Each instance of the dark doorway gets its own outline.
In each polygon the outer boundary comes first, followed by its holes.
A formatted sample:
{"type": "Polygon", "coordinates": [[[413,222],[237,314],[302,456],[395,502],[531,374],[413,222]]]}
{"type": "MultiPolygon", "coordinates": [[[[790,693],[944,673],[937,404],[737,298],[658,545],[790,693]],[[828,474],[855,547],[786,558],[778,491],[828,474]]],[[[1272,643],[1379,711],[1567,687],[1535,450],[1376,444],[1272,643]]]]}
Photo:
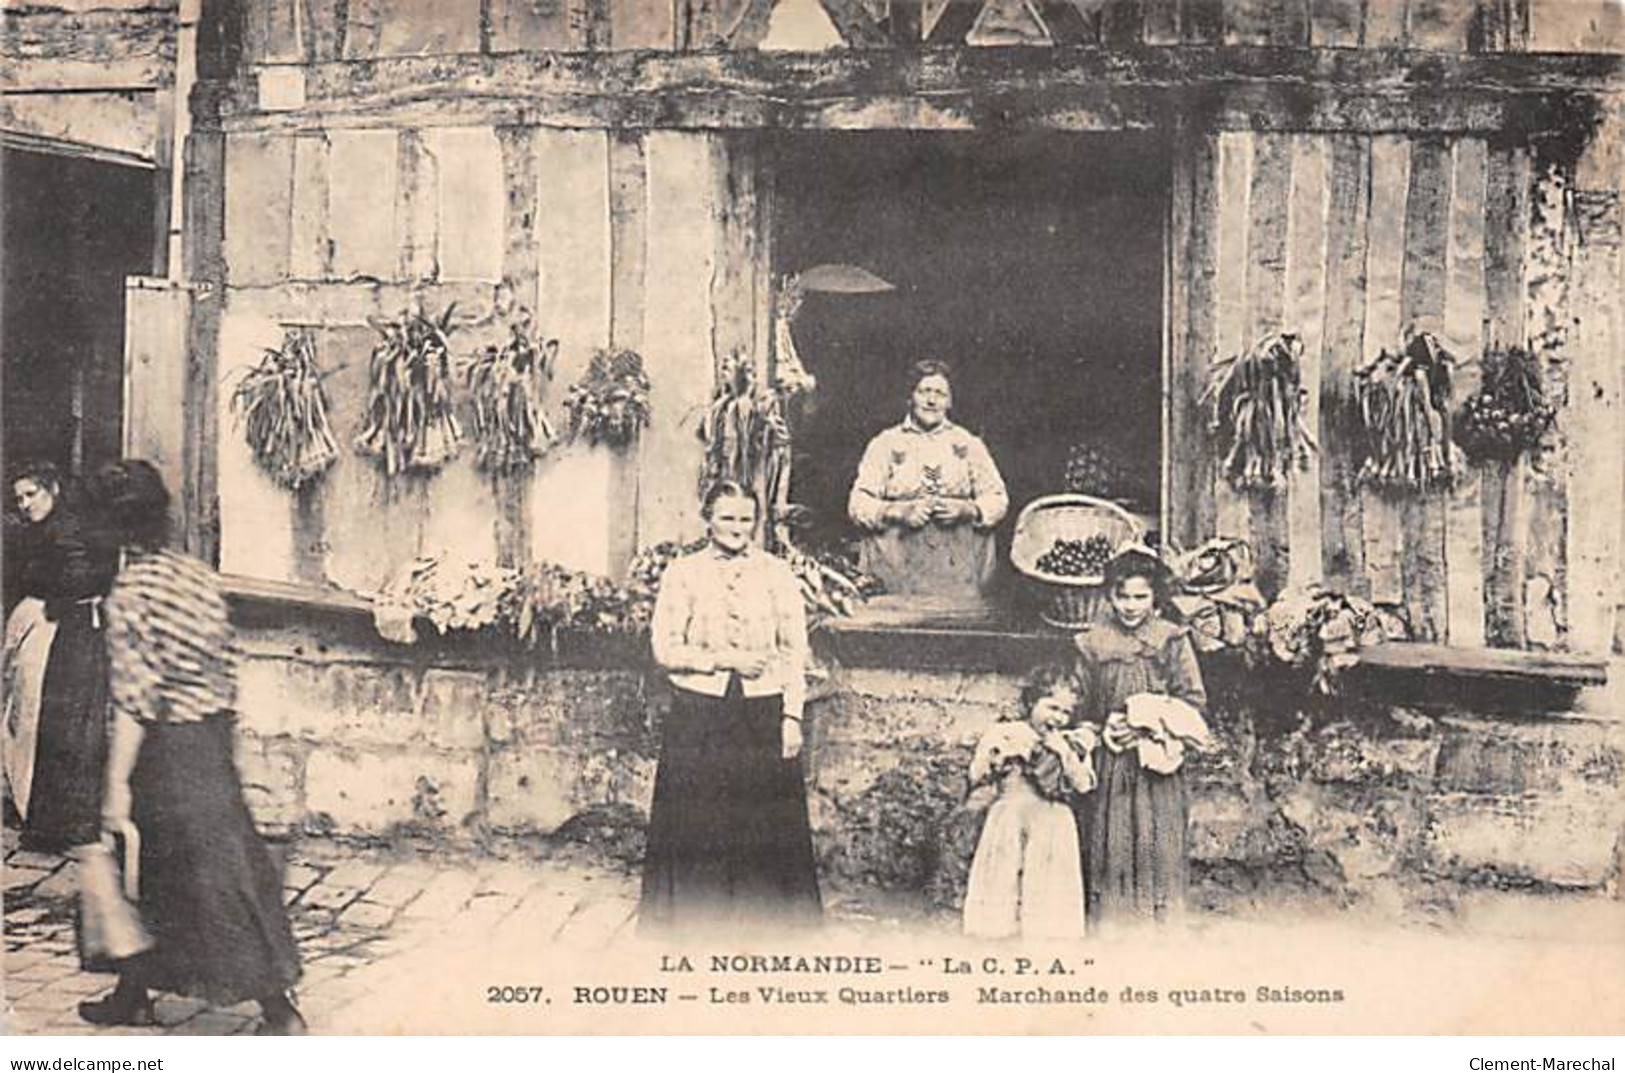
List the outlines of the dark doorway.
{"type": "Polygon", "coordinates": [[[152,170],[72,156],[5,148],[0,158],[4,257],[0,297],[0,352],[3,356],[3,446],[6,460],[45,459],[76,476],[119,455],[122,435],[125,276],[150,274],[153,263],[154,176],[152,170]]]}
{"type": "Polygon", "coordinates": [[[1010,489],[1011,515],[1001,528],[1002,552],[1019,508],[1038,496],[1063,490],[1069,448],[1090,443],[1108,461],[1094,493],[1117,499],[1154,518],[1160,507],[1164,234],[1170,156],[1164,142],[1149,135],[885,133],[787,135],[776,145],[774,270],[779,275],[826,262],[855,263],[896,284],[896,291],[875,295],[811,295],[795,327],[800,352],[819,387],[798,425],[793,498],[812,509],[820,539],[843,535],[846,496],[864,446],[876,432],[903,419],[906,369],[919,358],[946,358],[955,368],[955,419],[985,439],[1010,489]]]}

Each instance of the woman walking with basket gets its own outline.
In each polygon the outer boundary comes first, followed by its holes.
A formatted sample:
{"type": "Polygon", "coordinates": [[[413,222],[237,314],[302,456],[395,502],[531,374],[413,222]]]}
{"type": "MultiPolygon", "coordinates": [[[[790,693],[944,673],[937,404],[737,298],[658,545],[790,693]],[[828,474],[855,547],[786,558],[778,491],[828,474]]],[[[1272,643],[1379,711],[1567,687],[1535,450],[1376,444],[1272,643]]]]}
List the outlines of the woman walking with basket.
{"type": "Polygon", "coordinates": [[[119,963],[119,984],[108,997],[79,1005],[85,1020],[102,1025],[140,1025],[154,1022],[149,988],[174,991],[224,1006],[257,999],[264,1014],[260,1034],[304,1034],[305,1024],[286,993],[299,977],[299,958],[282,900],[278,871],[248,812],[233,757],[236,687],[236,648],[214,571],[194,558],[166,549],[169,496],[157,471],[147,462],[129,461],[108,466],[96,479],[94,499],[104,513],[108,536],[127,556],[107,600],[108,645],[114,717],[102,811],[103,827],[116,833],[132,823],[139,834],[139,908],[154,942],[151,948],[119,963]]]}

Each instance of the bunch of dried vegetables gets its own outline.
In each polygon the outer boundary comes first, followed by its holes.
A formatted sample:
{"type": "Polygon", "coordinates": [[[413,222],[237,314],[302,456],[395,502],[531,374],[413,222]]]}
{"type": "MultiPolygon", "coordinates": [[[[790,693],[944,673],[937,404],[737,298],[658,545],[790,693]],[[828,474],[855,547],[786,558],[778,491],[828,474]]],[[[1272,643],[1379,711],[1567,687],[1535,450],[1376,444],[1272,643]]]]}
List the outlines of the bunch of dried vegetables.
{"type": "Polygon", "coordinates": [[[260,363],[246,372],[232,394],[232,409],[243,428],[256,462],[279,483],[295,490],[324,473],[337,458],[337,447],[329,422],[322,376],[317,369],[313,336],[306,329],[289,329],[280,349],[267,348],[260,363]]]}
{"type": "Polygon", "coordinates": [[[1296,334],[1283,333],[1266,337],[1245,353],[1218,362],[1202,401],[1214,405],[1210,426],[1223,457],[1222,471],[1234,487],[1251,490],[1275,488],[1288,478],[1293,467],[1306,465],[1309,452],[1318,448],[1302,417],[1305,393],[1301,385],[1302,341],[1296,334]]]}
{"type": "Polygon", "coordinates": [[[591,444],[606,443],[613,446],[627,446],[634,441],[641,430],[649,425],[651,417],[650,398],[651,387],[641,356],[628,349],[609,350],[601,349],[594,354],[585,377],[569,389],[563,404],[569,416],[570,435],[572,439],[585,435],[591,444]]]}
{"type": "Polygon", "coordinates": [[[509,338],[503,346],[489,345],[477,354],[465,374],[473,403],[478,466],[495,474],[529,470],[536,459],[543,456],[555,438],[542,406],[545,382],[551,378],[559,341],[535,336],[530,311],[521,308],[509,327],[509,338]]]}
{"type": "Polygon", "coordinates": [[[1449,485],[1460,467],[1451,432],[1452,357],[1430,332],[1412,332],[1399,355],[1383,350],[1374,361],[1356,374],[1355,396],[1363,459],[1358,479],[1378,488],[1421,491],[1449,485]]]}
{"type": "Polygon", "coordinates": [[[1556,410],[1546,399],[1539,364],[1534,354],[1521,346],[1485,353],[1483,389],[1468,400],[1458,416],[1455,428],[1455,440],[1470,459],[1510,461],[1537,447],[1555,420],[1556,410]]]}
{"type": "Polygon", "coordinates": [[[436,320],[417,310],[407,311],[396,321],[368,320],[381,337],[371,354],[369,394],[365,426],[355,442],[358,449],[379,459],[390,477],[409,470],[434,471],[459,451],[462,433],[454,413],[451,385],[449,338],[454,308],[453,304],[436,320]]]}
{"type": "MultiPolygon", "coordinates": [[[[698,434],[705,446],[701,492],[716,481],[731,480],[751,488],[756,485],[770,450],[770,423],[784,424],[774,398],[756,389],[754,368],[746,356],[736,352],[723,364],[711,403],[699,425],[698,434]]],[[[780,439],[787,440],[789,430],[785,428],[780,439]]]]}

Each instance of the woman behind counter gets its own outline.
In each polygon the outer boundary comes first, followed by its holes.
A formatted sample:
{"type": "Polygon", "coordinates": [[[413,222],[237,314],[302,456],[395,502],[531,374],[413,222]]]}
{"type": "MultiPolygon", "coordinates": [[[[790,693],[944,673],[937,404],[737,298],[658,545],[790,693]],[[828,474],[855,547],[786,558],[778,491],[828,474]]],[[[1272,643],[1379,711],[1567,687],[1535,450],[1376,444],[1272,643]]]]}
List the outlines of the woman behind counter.
{"type": "Polygon", "coordinates": [[[300,975],[299,958],[283,903],[279,873],[246,805],[233,754],[236,698],[236,647],[215,572],[200,561],[165,548],[169,496],[156,470],[145,461],[115,463],[99,474],[93,490],[110,539],[125,549],[126,559],[106,602],[113,722],[101,816],[110,831],[132,820],[140,834],[140,908],[156,946],[120,964],[118,987],[105,999],[80,1003],[80,1016],[97,1025],[153,1024],[150,988],[182,993],[224,1006],[257,999],[264,1018],[259,1034],[304,1034],[305,1024],[286,993],[300,975]]]}
{"type": "Polygon", "coordinates": [[[7,626],[7,689],[6,772],[14,802],[24,821],[23,842],[26,847],[48,851],[70,850],[99,841],[102,774],[106,754],[107,666],[99,605],[117,568],[116,553],[93,546],[55,468],[45,462],[18,469],[10,484],[21,525],[12,582],[20,599],[7,626]]]}
{"type": "Polygon", "coordinates": [[[652,803],[639,916],[641,933],[767,926],[816,926],[822,915],[800,757],[808,643],[804,604],[799,585],[786,563],[751,544],[761,509],[753,493],[735,482],[719,482],[709,490],[702,507],[710,538],[709,546],[673,562],[662,577],[651,626],[654,659],[670,676],[675,696],[665,726],[652,803]]]}
{"type": "Polygon", "coordinates": [[[849,498],[849,517],[864,532],[860,564],[892,593],[970,600],[980,599],[993,575],[996,559],[993,531],[1009,507],[1004,482],[987,448],[978,437],[948,419],[953,402],[949,367],[941,361],[922,361],[911,367],[909,412],[904,421],[877,434],[865,450],[849,498]]]}

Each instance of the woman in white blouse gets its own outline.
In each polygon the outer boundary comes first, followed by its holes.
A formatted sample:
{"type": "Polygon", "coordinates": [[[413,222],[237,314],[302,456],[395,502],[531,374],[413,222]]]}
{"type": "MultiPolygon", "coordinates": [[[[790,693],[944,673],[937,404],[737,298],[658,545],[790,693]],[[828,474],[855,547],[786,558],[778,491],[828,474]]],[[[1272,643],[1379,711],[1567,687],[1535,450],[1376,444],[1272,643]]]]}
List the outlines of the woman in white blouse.
{"type": "Polygon", "coordinates": [[[976,599],[984,592],[997,563],[993,530],[1004,517],[1008,504],[1005,484],[982,439],[948,419],[953,400],[948,365],[938,361],[922,361],[912,367],[908,416],[900,423],[881,432],[868,444],[849,496],[849,517],[863,532],[860,564],[883,583],[888,593],[976,599]]]}
{"type": "Polygon", "coordinates": [[[800,759],[807,645],[805,609],[799,584],[787,564],[751,543],[761,510],[754,493],[734,482],[719,482],[707,494],[702,509],[709,531],[709,546],[673,562],[663,575],[651,625],[653,655],[670,679],[675,697],[665,727],[651,810],[640,910],[640,930],[651,931],[676,927],[688,933],[708,927],[815,925],[822,917],[800,759]]]}

